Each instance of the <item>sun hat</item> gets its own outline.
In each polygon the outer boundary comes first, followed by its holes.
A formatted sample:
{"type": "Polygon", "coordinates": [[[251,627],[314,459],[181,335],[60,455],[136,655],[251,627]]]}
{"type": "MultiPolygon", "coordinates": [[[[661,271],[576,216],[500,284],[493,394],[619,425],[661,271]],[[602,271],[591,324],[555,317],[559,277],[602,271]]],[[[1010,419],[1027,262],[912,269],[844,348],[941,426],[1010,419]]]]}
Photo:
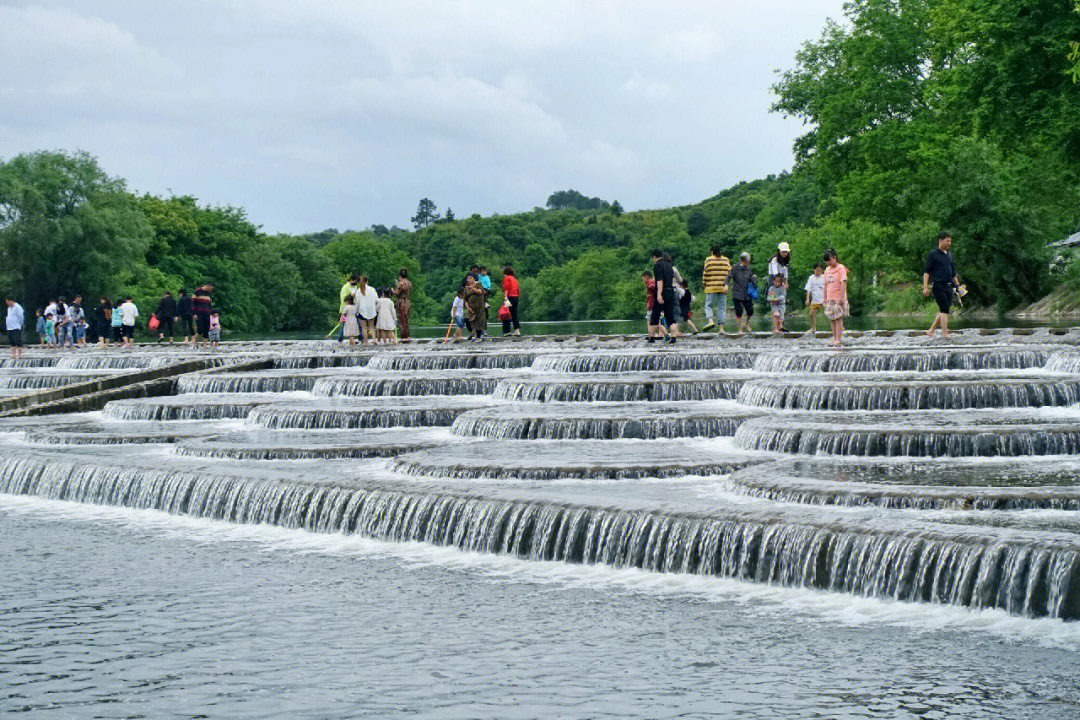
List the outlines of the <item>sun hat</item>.
{"type": "Polygon", "coordinates": [[[790,253],[790,245],[786,242],[781,242],[778,246],[778,251],[782,252],[786,252],[790,253]]]}

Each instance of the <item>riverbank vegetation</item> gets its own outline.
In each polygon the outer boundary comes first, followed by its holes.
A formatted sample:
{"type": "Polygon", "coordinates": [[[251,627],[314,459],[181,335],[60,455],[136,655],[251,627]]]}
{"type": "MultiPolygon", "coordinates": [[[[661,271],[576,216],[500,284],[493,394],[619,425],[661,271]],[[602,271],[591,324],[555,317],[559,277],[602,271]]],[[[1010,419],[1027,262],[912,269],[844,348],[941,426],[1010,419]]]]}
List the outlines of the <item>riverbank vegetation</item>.
{"type": "Polygon", "coordinates": [[[214,281],[225,327],[253,330],[312,330],[333,324],[342,276],[363,271],[375,286],[389,285],[402,266],[411,271],[415,322],[444,322],[454,293],[470,263],[486,265],[497,280],[508,263],[521,280],[524,320],[638,318],[643,310],[642,272],[651,247],[667,248],[696,291],[707,248],[717,243],[730,257],[748,249],[760,274],[779,241],[792,245],[793,300],[824,249],[834,247],[851,272],[851,299],[854,312],[918,312],[926,305],[918,288],[922,262],[940,228],[953,231],[959,271],[977,306],[1007,310],[1034,302],[1080,270],[1053,259],[1047,245],[1079,229],[1080,215],[1080,89],[1070,73],[1080,18],[1066,3],[1042,0],[997,3],[980,0],[855,0],[842,22],[829,23],[817,40],[808,41],[775,85],[775,111],[805,121],[792,172],[736,185],[694,205],[626,213],[618,202],[569,190],[555,191],[543,207],[514,215],[459,218],[424,197],[411,230],[375,225],[360,231],[327,230],[299,236],[263,233],[240,207],[202,205],[190,196],[135,195],[86,153],[37,152],[0,161],[0,285],[24,298],[29,310],[56,294],[96,296],[131,292],[146,313],[164,291],[214,281]]]}

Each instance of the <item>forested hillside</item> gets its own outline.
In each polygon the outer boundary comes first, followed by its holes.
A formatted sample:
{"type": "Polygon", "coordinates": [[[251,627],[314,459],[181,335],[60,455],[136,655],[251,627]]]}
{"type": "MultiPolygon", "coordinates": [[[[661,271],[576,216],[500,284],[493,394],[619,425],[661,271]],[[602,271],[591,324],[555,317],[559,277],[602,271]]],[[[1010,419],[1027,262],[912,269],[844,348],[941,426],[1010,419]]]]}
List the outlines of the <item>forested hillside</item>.
{"type": "Polygon", "coordinates": [[[1080,17],[1068,3],[1050,0],[859,0],[848,5],[848,14],[805,45],[775,86],[775,111],[805,121],[793,172],[737,185],[697,204],[662,210],[624,212],[619,202],[567,190],[553,192],[543,209],[507,216],[457,218],[423,198],[411,231],[377,225],[362,231],[325,230],[302,236],[267,235],[238,207],[201,205],[193,197],[136,196],[85,153],[42,152],[20,155],[0,163],[0,285],[23,298],[29,310],[53,295],[132,293],[144,308],[154,305],[162,290],[214,281],[226,328],[257,330],[316,330],[333,325],[339,285],[348,273],[366,273],[375,286],[390,284],[401,266],[409,269],[416,288],[413,305],[417,322],[443,322],[460,279],[471,263],[487,265],[497,285],[504,264],[513,265],[522,284],[524,320],[638,318],[644,301],[640,276],[652,247],[665,248],[695,285],[709,245],[719,244],[730,256],[749,249],[760,272],[779,241],[791,243],[796,284],[830,246],[850,269],[854,311],[913,311],[923,304],[915,285],[926,253],[939,229],[953,231],[960,273],[979,304],[1007,309],[1036,299],[1064,280],[1080,279],[1080,269],[1052,261],[1047,246],[1080,226],[1080,87],[1074,82],[1080,17]]]}

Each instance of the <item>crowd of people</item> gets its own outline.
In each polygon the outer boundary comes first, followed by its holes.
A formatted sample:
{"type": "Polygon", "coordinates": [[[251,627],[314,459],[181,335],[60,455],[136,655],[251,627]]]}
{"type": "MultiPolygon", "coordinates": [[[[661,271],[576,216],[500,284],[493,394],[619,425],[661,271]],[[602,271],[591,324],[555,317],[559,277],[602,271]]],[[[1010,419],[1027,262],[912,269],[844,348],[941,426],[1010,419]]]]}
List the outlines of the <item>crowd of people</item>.
{"type": "Polygon", "coordinates": [[[401,268],[395,286],[376,289],[369,284],[366,275],[351,275],[341,289],[339,295],[339,312],[338,323],[328,336],[336,335],[339,342],[347,340],[352,347],[359,341],[363,345],[396,343],[400,340],[407,341],[412,337],[410,324],[412,283],[408,278],[408,269],[401,268]]]}
{"type": "MultiPolygon", "coordinates": [[[[736,320],[737,337],[748,331],[758,300],[769,309],[773,334],[785,333],[789,302],[791,247],[782,241],[768,263],[768,276],[763,289],[751,266],[751,255],[743,251],[733,266],[719,246],[713,246],[701,272],[705,320],[700,332],[693,321],[691,308],[694,298],[687,280],[675,267],[670,254],[657,248],[650,253],[654,269],[641,274],[646,290],[647,341],[674,344],[685,328],[695,334],[725,327],[729,294],[736,320]]],[[[328,334],[351,345],[386,344],[409,341],[412,285],[406,268],[400,270],[394,287],[372,288],[364,275],[352,275],[340,289],[338,325],[328,334]]],[[[62,295],[37,309],[35,330],[42,346],[61,349],[85,347],[90,337],[102,346],[132,347],[140,311],[129,295],[114,301],[104,296],[88,316],[80,295],[69,302],[62,295]]],[[[184,343],[212,348],[219,345],[222,331],[219,314],[212,303],[213,284],[204,283],[190,295],[182,288],[176,297],[166,290],[146,325],[159,342],[175,343],[178,326],[184,343]]],[[[817,333],[817,314],[823,313],[831,326],[831,345],[841,345],[845,318],[851,314],[848,299],[848,268],[839,262],[836,250],[829,248],[814,266],[804,286],[804,302],[810,326],[808,336],[817,333]]],[[[473,265],[461,282],[450,308],[450,321],[445,338],[481,340],[487,336],[493,283],[486,266],[473,265]]],[[[924,297],[933,296],[939,310],[927,334],[932,337],[938,327],[947,338],[950,311],[954,302],[961,301],[967,289],[960,284],[951,250],[952,236],[943,231],[925,261],[922,286],[924,297]]],[[[497,313],[505,335],[520,335],[519,306],[522,291],[512,267],[505,266],[502,275],[503,301],[497,313]]],[[[21,357],[26,327],[25,311],[13,296],[8,296],[5,326],[13,358],[21,357]]]]}
{"type": "MultiPolygon", "coordinates": [[[[789,304],[791,248],[787,242],[780,242],[768,265],[768,276],[763,289],[758,287],[758,278],[751,267],[751,254],[742,251],[735,266],[715,244],[704,262],[701,279],[704,295],[705,324],[700,331],[723,330],[726,320],[727,298],[730,294],[736,321],[736,335],[740,337],[749,330],[757,301],[762,300],[770,313],[771,329],[774,334],[787,333],[786,322],[789,304]]],[[[693,298],[686,280],[674,265],[670,254],[658,249],[650,252],[653,269],[642,274],[646,295],[647,342],[665,341],[672,344],[683,334],[680,326],[689,327],[694,335],[699,332],[691,319],[690,306],[693,298]]],[[[805,335],[814,335],[817,331],[817,315],[822,312],[830,323],[832,347],[841,345],[845,318],[851,315],[848,294],[848,269],[839,260],[835,248],[824,251],[821,262],[815,263],[804,287],[804,302],[810,326],[805,335]]],[[[931,337],[939,326],[944,337],[948,337],[948,319],[952,303],[966,294],[966,288],[959,282],[953,257],[949,251],[952,241],[950,233],[941,232],[937,240],[937,247],[927,256],[923,278],[923,295],[933,295],[939,311],[927,333],[931,337]]]]}

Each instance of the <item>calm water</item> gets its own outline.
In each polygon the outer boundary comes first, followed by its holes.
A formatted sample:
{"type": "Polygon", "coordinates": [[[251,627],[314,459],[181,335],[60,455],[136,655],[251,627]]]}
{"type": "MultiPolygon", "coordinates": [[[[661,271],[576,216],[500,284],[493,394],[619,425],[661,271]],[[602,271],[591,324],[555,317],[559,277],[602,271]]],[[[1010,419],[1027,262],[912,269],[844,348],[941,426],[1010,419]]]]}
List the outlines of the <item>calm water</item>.
{"type": "Polygon", "coordinates": [[[213,718],[731,717],[748,718],[1076,718],[1080,712],[1080,636],[1070,625],[965,611],[706,579],[522,561],[434,548],[172,517],[159,512],[110,508],[0,495],[0,618],[0,715],[42,718],[202,717],[213,718]]]}

